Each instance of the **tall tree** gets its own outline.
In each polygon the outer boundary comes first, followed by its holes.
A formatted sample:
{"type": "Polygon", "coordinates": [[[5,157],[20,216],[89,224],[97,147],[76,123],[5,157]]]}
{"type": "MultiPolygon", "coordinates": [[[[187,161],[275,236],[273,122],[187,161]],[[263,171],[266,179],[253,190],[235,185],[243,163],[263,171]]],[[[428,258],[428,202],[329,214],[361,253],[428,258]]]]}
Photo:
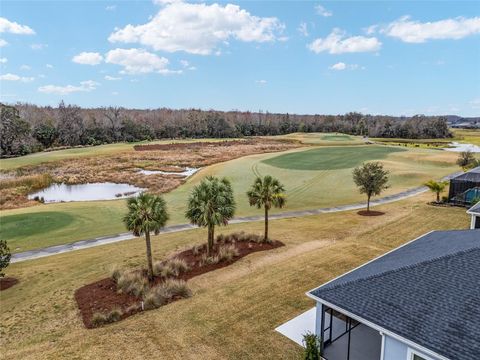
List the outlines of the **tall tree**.
{"type": "Polygon", "coordinates": [[[0,104],[0,155],[18,155],[19,150],[22,140],[26,138],[30,133],[30,124],[19,116],[19,112],[15,107],[2,104],[0,104]]]}
{"type": "Polygon", "coordinates": [[[439,203],[440,201],[440,193],[443,192],[448,184],[448,182],[446,181],[441,181],[439,182],[432,180],[429,181],[424,184],[433,192],[436,194],[436,202],[439,203]]]}
{"type": "Polygon", "coordinates": [[[7,244],[6,240],[0,240],[0,278],[5,276],[3,275],[5,275],[3,271],[10,263],[11,255],[10,250],[7,244]]]}
{"type": "Polygon", "coordinates": [[[148,267],[148,276],[151,281],[153,278],[153,265],[151,248],[150,233],[158,234],[165,225],[169,217],[167,212],[165,200],[160,196],[145,193],[141,193],[139,196],[127,199],[127,205],[128,211],[123,220],[128,230],[133,232],[135,236],[145,235],[146,245],[146,251],[148,267]]]}
{"type": "Polygon", "coordinates": [[[82,138],[84,134],[85,127],[83,121],[82,112],[80,107],[73,105],[67,105],[62,101],[61,101],[58,108],[58,124],[57,128],[59,135],[59,139],[62,144],[69,146],[73,146],[81,144],[82,138]]]}
{"type": "Polygon", "coordinates": [[[200,184],[194,187],[189,197],[187,206],[186,217],[190,220],[192,224],[203,227],[207,227],[208,231],[207,254],[210,255],[214,244],[214,230],[216,225],[227,225],[229,220],[233,218],[236,206],[233,194],[233,190],[231,184],[228,179],[224,178],[220,179],[211,175],[202,180],[200,184]]]}
{"type": "Polygon", "coordinates": [[[286,202],[285,190],[283,185],[279,181],[279,180],[268,175],[263,178],[257,177],[251,187],[247,194],[250,206],[255,206],[259,209],[263,207],[264,208],[265,216],[264,240],[268,241],[268,218],[269,210],[273,207],[282,208],[286,202]]]}
{"type": "Polygon", "coordinates": [[[372,196],[381,194],[381,192],[389,187],[388,182],[388,176],[389,172],[384,169],[382,164],[378,162],[369,162],[357,167],[353,171],[353,179],[355,183],[359,189],[360,193],[367,195],[367,211],[370,211],[370,200],[372,196]]]}

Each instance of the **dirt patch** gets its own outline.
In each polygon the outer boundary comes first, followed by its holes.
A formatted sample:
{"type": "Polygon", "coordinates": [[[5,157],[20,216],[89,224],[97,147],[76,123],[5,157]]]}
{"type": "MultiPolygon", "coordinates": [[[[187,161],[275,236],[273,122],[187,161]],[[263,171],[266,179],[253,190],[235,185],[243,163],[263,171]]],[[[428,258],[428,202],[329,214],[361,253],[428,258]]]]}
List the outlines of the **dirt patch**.
{"type": "Polygon", "coordinates": [[[11,277],[2,277],[4,278],[0,278],[0,291],[6,290],[7,289],[15,285],[19,282],[18,279],[11,277]]]}
{"type": "Polygon", "coordinates": [[[379,211],[375,211],[369,210],[371,211],[364,210],[360,210],[362,211],[358,211],[357,214],[363,216],[380,216],[386,214],[383,212],[379,211]]]}
{"type": "MultiPolygon", "coordinates": [[[[122,311],[121,320],[142,311],[142,297],[118,292],[116,282],[111,278],[105,278],[95,282],[84,286],[76,290],[74,296],[78,306],[84,324],[86,328],[93,328],[92,318],[95,313],[107,313],[115,309],[119,309],[122,311]]],[[[168,259],[176,258],[184,260],[188,264],[189,270],[173,278],[186,281],[196,276],[225,267],[252,253],[262,251],[269,250],[284,246],[283,242],[277,241],[271,241],[267,243],[251,241],[238,241],[228,239],[216,243],[213,250],[213,254],[217,254],[220,246],[225,245],[234,245],[238,252],[231,260],[208,264],[202,260],[206,251],[206,245],[199,247],[186,250],[172,256],[168,259]]],[[[150,286],[155,286],[160,284],[165,281],[164,277],[156,276],[150,286]]],[[[174,298],[173,302],[180,298],[174,298]]]]}
{"type": "Polygon", "coordinates": [[[54,183],[77,184],[104,182],[111,182],[115,183],[119,181],[145,189],[156,194],[169,192],[185,182],[185,178],[176,174],[162,174],[146,175],[139,173],[139,169],[181,172],[187,167],[198,168],[254,154],[283,151],[302,146],[298,143],[255,138],[255,139],[212,142],[200,142],[144,145],[135,146],[135,151],[131,150],[115,154],[91,156],[64,160],[23,167],[7,174],[10,178],[0,179],[0,210],[31,206],[39,203],[28,199],[26,195],[34,190],[27,181],[30,177],[48,173],[54,183]],[[15,174],[14,183],[10,177],[15,174]]]}

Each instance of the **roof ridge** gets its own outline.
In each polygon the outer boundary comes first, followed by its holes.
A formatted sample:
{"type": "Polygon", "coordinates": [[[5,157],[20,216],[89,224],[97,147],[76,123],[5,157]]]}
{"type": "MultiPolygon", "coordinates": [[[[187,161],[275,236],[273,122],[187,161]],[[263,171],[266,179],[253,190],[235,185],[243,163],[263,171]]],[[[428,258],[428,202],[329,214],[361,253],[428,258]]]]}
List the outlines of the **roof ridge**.
{"type": "Polygon", "coordinates": [[[454,253],[449,254],[436,257],[426,260],[422,261],[412,264],[402,266],[396,269],[384,271],[377,274],[370,275],[366,277],[352,280],[329,287],[325,288],[326,291],[328,291],[351,285],[351,284],[370,280],[401,271],[430,263],[436,262],[444,259],[477,251],[480,252],[480,242],[479,246],[464,250],[461,250],[454,253]]]}

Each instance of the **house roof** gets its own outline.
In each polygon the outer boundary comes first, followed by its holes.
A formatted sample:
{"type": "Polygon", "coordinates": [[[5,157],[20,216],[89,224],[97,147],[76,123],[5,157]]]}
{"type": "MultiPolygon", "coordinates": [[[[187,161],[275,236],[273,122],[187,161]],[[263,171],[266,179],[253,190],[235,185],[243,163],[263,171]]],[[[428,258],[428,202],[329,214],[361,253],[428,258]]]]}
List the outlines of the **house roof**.
{"type": "Polygon", "coordinates": [[[461,360],[474,359],[480,352],[480,309],[479,305],[480,293],[480,230],[460,230],[432,232],[385,255],[310,292],[315,298],[329,303],[445,357],[461,360]]]}
{"type": "Polygon", "coordinates": [[[474,168],[467,172],[455,177],[450,180],[452,181],[459,181],[476,182],[480,182],[480,166],[475,168],[474,168]]]}
{"type": "Polygon", "coordinates": [[[469,214],[476,215],[480,216],[480,200],[478,203],[473,206],[469,209],[468,209],[467,213],[469,214]]]}

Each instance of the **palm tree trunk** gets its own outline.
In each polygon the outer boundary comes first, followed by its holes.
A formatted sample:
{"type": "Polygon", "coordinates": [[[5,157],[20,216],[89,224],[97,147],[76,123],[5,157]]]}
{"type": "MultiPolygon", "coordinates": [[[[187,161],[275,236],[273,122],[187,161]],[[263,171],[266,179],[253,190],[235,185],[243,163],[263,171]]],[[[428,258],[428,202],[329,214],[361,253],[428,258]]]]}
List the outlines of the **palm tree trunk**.
{"type": "Polygon", "coordinates": [[[145,233],[146,245],[147,260],[148,266],[148,277],[151,282],[153,279],[153,268],[152,257],[151,246],[150,235],[149,231],[146,231],[145,233]]]}
{"type": "Polygon", "coordinates": [[[207,250],[207,254],[209,257],[213,249],[214,241],[214,225],[208,225],[208,235],[207,250]]]}
{"type": "Polygon", "coordinates": [[[437,202],[438,204],[440,201],[440,192],[436,192],[436,196],[437,202]]]}
{"type": "Polygon", "coordinates": [[[267,241],[268,239],[268,207],[265,206],[265,222],[264,237],[264,241],[267,241]]]}

